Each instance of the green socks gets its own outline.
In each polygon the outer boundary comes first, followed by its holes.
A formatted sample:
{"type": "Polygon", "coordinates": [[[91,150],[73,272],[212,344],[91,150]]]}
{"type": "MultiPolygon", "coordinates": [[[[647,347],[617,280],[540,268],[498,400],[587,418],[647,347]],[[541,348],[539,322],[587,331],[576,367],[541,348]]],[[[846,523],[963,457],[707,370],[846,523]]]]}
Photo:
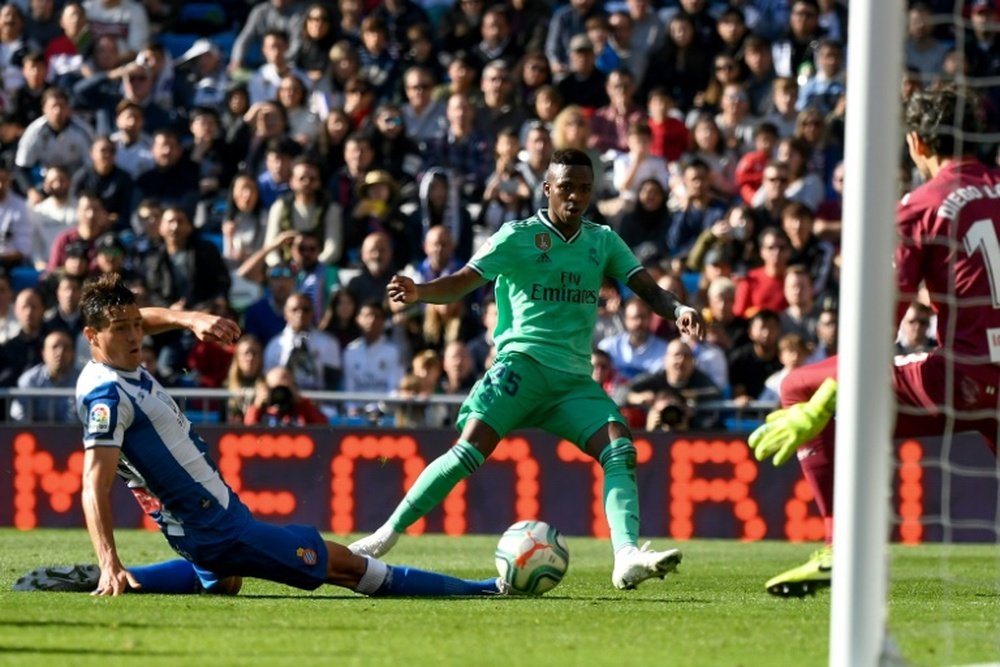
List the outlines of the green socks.
{"type": "Polygon", "coordinates": [[[604,471],[603,497],[606,516],[610,529],[613,551],[616,552],[623,547],[637,544],[639,529],[639,506],[635,474],[636,460],[636,453],[632,442],[626,438],[620,438],[611,442],[600,454],[599,462],[604,471]]]}
{"type": "Polygon", "coordinates": [[[429,464],[421,473],[387,522],[395,531],[400,533],[441,503],[455,486],[478,469],[485,460],[482,454],[471,444],[460,439],[452,448],[429,464]]]}

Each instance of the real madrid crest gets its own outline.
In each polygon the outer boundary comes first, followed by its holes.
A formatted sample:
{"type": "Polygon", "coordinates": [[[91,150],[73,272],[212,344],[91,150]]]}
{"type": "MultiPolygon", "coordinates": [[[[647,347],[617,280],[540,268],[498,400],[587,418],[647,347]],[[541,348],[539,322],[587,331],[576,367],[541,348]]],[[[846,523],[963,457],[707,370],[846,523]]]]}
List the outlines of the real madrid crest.
{"type": "Polygon", "coordinates": [[[551,249],[552,244],[550,234],[546,232],[541,232],[537,234],[534,237],[536,249],[537,248],[544,253],[551,249]]]}

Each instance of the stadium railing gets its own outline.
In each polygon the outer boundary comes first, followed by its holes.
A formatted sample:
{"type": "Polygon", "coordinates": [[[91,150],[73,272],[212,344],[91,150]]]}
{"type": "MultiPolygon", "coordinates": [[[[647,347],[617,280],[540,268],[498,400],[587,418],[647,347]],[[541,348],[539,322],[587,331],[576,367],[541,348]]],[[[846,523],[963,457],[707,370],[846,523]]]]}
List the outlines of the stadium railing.
{"type": "MultiPolygon", "coordinates": [[[[394,410],[401,406],[441,406],[457,411],[466,394],[434,395],[424,398],[401,397],[382,393],[364,393],[333,391],[302,391],[301,395],[311,400],[329,417],[331,425],[359,426],[364,425],[394,427],[394,410]],[[370,406],[363,415],[347,415],[347,404],[370,406]]],[[[221,423],[226,401],[236,396],[227,389],[175,387],[166,390],[180,405],[193,423],[221,423]]],[[[46,414],[34,414],[34,399],[72,399],[75,391],[70,388],[0,388],[0,404],[3,408],[4,421],[11,423],[10,406],[16,398],[26,410],[21,423],[52,423],[55,412],[62,402],[54,400],[46,406],[46,414]]],[[[767,413],[777,407],[775,403],[767,401],[753,401],[744,405],[731,400],[699,402],[694,408],[698,411],[722,413],[724,429],[728,431],[747,432],[759,425],[767,413]]]]}

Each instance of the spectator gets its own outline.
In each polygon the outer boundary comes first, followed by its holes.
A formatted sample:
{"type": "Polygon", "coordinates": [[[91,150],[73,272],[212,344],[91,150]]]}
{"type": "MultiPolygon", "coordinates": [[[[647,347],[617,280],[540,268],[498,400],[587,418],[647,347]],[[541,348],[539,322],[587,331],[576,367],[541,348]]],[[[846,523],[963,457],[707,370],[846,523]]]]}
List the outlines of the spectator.
{"type": "Polygon", "coordinates": [[[38,187],[41,181],[41,171],[47,166],[62,165],[72,174],[86,162],[93,136],[91,128],[74,116],[67,93],[58,88],[48,88],[42,96],[43,115],[32,122],[26,129],[20,140],[15,160],[18,184],[30,203],[36,203],[44,198],[38,187]]]}
{"type": "Polygon", "coordinates": [[[358,75],[348,79],[344,85],[344,101],[343,108],[350,118],[354,127],[364,127],[375,107],[376,97],[376,89],[362,76],[358,75]]]}
{"type": "Polygon", "coordinates": [[[392,256],[391,269],[395,271],[401,269],[411,260],[413,253],[410,242],[415,242],[419,234],[418,230],[409,228],[410,224],[399,208],[399,186],[386,170],[376,169],[366,173],[364,180],[358,187],[359,200],[351,213],[351,218],[347,225],[344,244],[345,254],[349,257],[356,257],[360,246],[369,234],[379,232],[386,234],[391,241],[392,256]]]}
{"type": "MultiPolygon", "coordinates": [[[[305,15],[305,3],[289,0],[270,0],[258,4],[254,7],[233,45],[230,60],[230,69],[235,70],[247,67],[250,63],[249,54],[261,40],[266,43],[268,34],[284,33],[285,37],[283,54],[289,59],[294,59],[298,53],[305,15]]],[[[266,47],[261,48],[266,58],[266,47]]]]}
{"type": "Polygon", "coordinates": [[[406,102],[402,107],[402,113],[406,134],[421,146],[425,146],[442,138],[447,129],[446,104],[443,100],[434,100],[431,94],[435,84],[430,70],[421,66],[413,66],[406,71],[403,77],[406,102]]]}
{"type": "Polygon", "coordinates": [[[810,344],[797,333],[792,332],[783,334],[778,342],[778,353],[782,368],[771,375],[766,379],[764,388],[757,400],[777,403],[780,399],[780,387],[782,382],[791,371],[805,364],[810,352],[810,344]]]}
{"type": "Polygon", "coordinates": [[[139,175],[135,182],[133,198],[137,201],[150,198],[155,199],[165,206],[172,206],[183,210],[189,218],[194,213],[199,196],[199,171],[188,157],[182,151],[177,134],[173,130],[161,129],[154,133],[152,148],[153,167],[139,175]]]}
{"type": "Polygon", "coordinates": [[[510,25],[511,35],[522,52],[543,54],[551,13],[549,6],[542,0],[511,0],[507,9],[507,15],[510,25]]]}
{"type": "Polygon", "coordinates": [[[624,311],[624,332],[598,342],[598,348],[608,353],[619,376],[625,379],[630,380],[644,373],[653,373],[661,371],[663,367],[663,359],[667,346],[666,341],[652,334],[651,327],[652,310],[645,302],[637,298],[632,298],[626,303],[624,311]]]}
{"type": "Polygon", "coordinates": [[[384,102],[376,109],[371,134],[374,153],[374,164],[380,168],[388,171],[400,186],[402,198],[408,199],[417,193],[415,180],[423,170],[423,158],[418,144],[407,136],[404,119],[400,106],[384,102]]]}
{"type": "Polygon", "coordinates": [[[477,376],[487,368],[487,362],[495,352],[495,344],[493,333],[496,327],[498,314],[496,302],[492,300],[487,300],[482,304],[481,311],[482,332],[468,342],[467,347],[472,359],[477,376]]]}
{"type": "MultiPolygon", "coordinates": [[[[299,147],[292,140],[273,137],[266,142],[265,168],[257,178],[258,188],[262,206],[270,210],[271,206],[281,197],[290,192],[291,184],[292,165],[294,158],[298,153],[299,147]]],[[[276,105],[267,104],[256,108],[258,113],[255,117],[258,124],[266,124],[270,122],[261,118],[270,115],[276,105]]]]}
{"type": "Polygon", "coordinates": [[[779,318],[775,312],[770,310],[761,310],[751,317],[748,331],[750,342],[734,350],[730,355],[730,379],[734,401],[742,407],[760,395],[764,388],[766,379],[783,367],[778,357],[778,339],[781,334],[779,318]]]}
{"type": "Polygon", "coordinates": [[[844,57],[842,45],[838,42],[828,39],[823,39],[820,44],[816,56],[817,72],[807,79],[800,92],[796,108],[800,110],[810,106],[816,108],[825,115],[833,111],[839,98],[846,92],[846,74],[844,70],[844,57]]]}
{"type": "Polygon", "coordinates": [[[829,291],[836,292],[836,286],[832,279],[834,256],[833,246],[813,235],[814,213],[806,206],[797,202],[792,202],[782,212],[782,227],[791,242],[791,254],[788,260],[788,265],[800,265],[805,267],[813,282],[813,289],[816,294],[823,294],[829,291]]]}
{"type": "Polygon", "coordinates": [[[152,155],[152,139],[144,132],[145,126],[145,113],[142,107],[135,103],[123,100],[117,104],[115,116],[116,130],[110,136],[111,141],[115,144],[115,164],[124,171],[133,179],[142,173],[154,167],[154,163],[152,155]]]}
{"type": "Polygon", "coordinates": [[[36,287],[27,287],[18,292],[14,304],[14,312],[19,329],[16,335],[8,339],[0,348],[0,387],[10,387],[15,385],[19,377],[25,370],[42,363],[43,340],[48,331],[43,322],[44,308],[41,292],[36,287]]]}
{"type": "Polygon", "coordinates": [[[108,35],[117,38],[120,54],[120,64],[134,59],[148,42],[150,35],[148,16],[142,4],[133,0],[85,0],[83,5],[91,30],[96,37],[108,35]]]}
{"type": "Polygon", "coordinates": [[[696,158],[689,161],[683,168],[684,199],[682,207],[672,214],[671,220],[666,242],[672,256],[684,258],[688,255],[697,240],[702,233],[724,218],[727,210],[725,202],[712,196],[709,166],[704,162],[696,158]]]}
{"type": "Polygon", "coordinates": [[[734,313],[744,317],[751,317],[760,310],[779,312],[785,309],[788,305],[784,297],[784,278],[791,250],[790,242],[786,233],[778,228],[766,228],[759,234],[758,240],[762,265],[748,271],[738,284],[734,305],[734,313]]]}
{"type": "Polygon", "coordinates": [[[667,90],[677,102],[679,107],[687,109],[694,103],[697,93],[702,90],[708,80],[712,61],[710,53],[697,42],[694,23],[686,14],[678,13],[668,23],[667,37],[657,50],[649,54],[648,62],[656,66],[648,67],[639,89],[641,98],[654,88],[661,87],[667,90]]]}
{"type": "Polygon", "coordinates": [[[950,45],[938,39],[934,35],[936,25],[931,7],[925,2],[913,2],[908,12],[904,57],[906,66],[920,71],[924,83],[931,83],[939,79],[943,71],[946,55],[951,49],[950,45]]]}
{"type": "MultiPolygon", "coordinates": [[[[198,236],[185,210],[175,206],[165,206],[159,224],[159,234],[164,243],[146,258],[144,269],[147,283],[150,287],[153,304],[162,307],[189,308],[196,304],[227,298],[231,282],[230,275],[215,244],[198,236]]],[[[162,363],[167,367],[176,368],[170,364],[162,363]]]]}
{"type": "Polygon", "coordinates": [[[247,409],[243,419],[244,425],[285,426],[328,425],[329,421],[311,400],[302,396],[296,383],[294,374],[290,369],[282,367],[273,367],[268,370],[262,379],[257,382],[254,401],[247,409]]]}
{"type": "Polygon", "coordinates": [[[734,309],[736,286],[730,277],[719,277],[710,282],[706,292],[707,306],[705,310],[705,319],[711,326],[712,338],[727,354],[749,342],[748,331],[748,323],[746,319],[735,314],[734,309]]]}
{"type": "Polygon", "coordinates": [[[694,121],[692,127],[692,149],[681,159],[698,159],[707,164],[712,175],[709,185],[716,195],[726,199],[734,197],[737,193],[735,176],[738,159],[736,152],[727,147],[725,139],[714,118],[708,114],[700,114],[694,121]]]}
{"type": "Polygon", "coordinates": [[[14,303],[14,295],[10,278],[5,271],[0,270],[0,349],[9,340],[17,335],[20,329],[20,326],[15,314],[14,303]]]}
{"type": "MultiPolygon", "coordinates": [[[[501,225],[508,221],[526,218],[533,212],[534,191],[519,168],[518,157],[520,150],[516,131],[512,128],[505,128],[498,133],[495,146],[495,168],[486,181],[479,221],[482,226],[491,231],[499,229],[501,225]]],[[[547,160],[542,172],[547,168],[547,160]]]]}
{"type": "Polygon", "coordinates": [[[778,130],[772,123],[764,121],[758,124],[754,132],[754,150],[747,152],[739,159],[734,176],[740,199],[749,205],[753,203],[753,199],[763,182],[764,170],[772,158],[774,148],[778,140],[778,130]]]}
{"type": "MultiPolygon", "coordinates": [[[[362,335],[349,343],[344,351],[344,391],[358,393],[376,393],[389,394],[397,387],[405,371],[398,346],[385,336],[385,313],[380,302],[370,302],[362,305],[357,316],[357,322],[362,335]]],[[[372,403],[363,406],[352,402],[347,405],[348,415],[371,414],[378,411],[378,405],[372,403]]]]}
{"type": "Polygon", "coordinates": [[[357,323],[358,304],[353,294],[344,288],[338,287],[331,291],[326,304],[325,313],[320,323],[319,328],[335,338],[342,348],[362,334],[357,323]]]}
{"type": "MultiPolygon", "coordinates": [[[[666,26],[651,8],[652,3],[648,0],[627,0],[626,6],[630,24],[628,50],[630,54],[629,65],[636,82],[643,82],[648,67],[649,57],[660,48],[666,39],[666,26]]],[[[616,17],[612,15],[612,22],[613,30],[616,17]]]]}
{"type": "Polygon", "coordinates": [[[264,353],[264,367],[268,372],[277,367],[287,368],[302,389],[335,389],[339,387],[341,371],[341,348],[337,340],[316,328],[312,323],[312,305],[309,297],[303,294],[292,294],[285,302],[285,319],[288,325],[266,345],[264,353]]]}
{"type": "Polygon", "coordinates": [[[730,5],[723,8],[718,16],[716,29],[718,41],[721,45],[721,52],[734,57],[742,52],[745,39],[751,34],[746,22],[743,11],[737,5],[730,5]]]}
{"type": "MultiPolygon", "coordinates": [[[[460,51],[469,54],[479,40],[481,35],[479,27],[482,21],[485,4],[483,0],[472,0],[468,2],[453,3],[441,19],[438,28],[438,41],[446,53],[456,53],[460,51]]],[[[475,67],[474,62],[470,65],[475,67]]]]}
{"type": "Polygon", "coordinates": [[[651,154],[665,159],[668,163],[677,161],[690,148],[691,136],[683,121],[672,114],[677,113],[675,101],[671,94],[664,88],[656,87],[650,91],[647,102],[648,124],[652,133],[651,154]]]}
{"type": "MultiPolygon", "coordinates": [[[[321,187],[319,166],[301,158],[293,165],[291,177],[291,192],[279,198],[271,207],[268,214],[267,229],[264,242],[268,244],[283,231],[293,230],[314,239],[321,248],[319,262],[334,263],[339,262],[345,246],[345,231],[343,226],[342,211],[338,204],[329,200],[321,187]]],[[[290,258],[275,252],[269,256],[268,261],[271,265],[290,258]]]]}
{"type": "Polygon", "coordinates": [[[59,234],[75,225],[75,204],[70,197],[70,180],[66,168],[59,166],[55,166],[46,170],[41,189],[45,198],[30,208],[29,216],[34,232],[34,246],[31,254],[36,267],[44,267],[44,260],[59,234]]]}
{"type": "Polygon", "coordinates": [[[63,268],[72,246],[77,246],[76,252],[85,259],[85,271],[93,268],[96,253],[95,244],[96,239],[111,228],[111,221],[101,199],[95,193],[83,191],[77,194],[76,215],[76,226],[60,233],[52,245],[46,270],[50,273],[54,273],[63,268]]]}
{"type": "Polygon", "coordinates": [[[938,347],[938,341],[929,333],[933,311],[925,304],[915,301],[908,308],[901,322],[895,345],[895,354],[900,355],[905,355],[927,353],[938,347]]]}
{"type": "Polygon", "coordinates": [[[443,79],[445,68],[441,59],[447,56],[440,52],[434,39],[434,29],[429,23],[421,23],[410,26],[407,30],[406,41],[409,45],[409,49],[403,56],[403,60],[401,64],[401,71],[407,72],[411,67],[424,67],[433,79],[438,80],[443,79]]]}
{"type": "Polygon", "coordinates": [[[651,150],[652,134],[648,126],[643,122],[636,122],[629,127],[627,140],[628,152],[618,156],[614,160],[613,184],[623,202],[631,202],[635,200],[641,183],[650,179],[656,180],[666,189],[670,176],[667,164],[664,159],[652,155],[651,150]]]}
{"type": "Polygon", "coordinates": [[[442,138],[428,145],[427,164],[450,169],[455,178],[460,181],[460,188],[464,198],[471,200],[476,199],[483,191],[490,167],[490,162],[482,157],[490,154],[492,146],[487,138],[476,131],[475,109],[464,94],[454,93],[448,99],[446,110],[448,129],[442,138]]]}
{"type": "MultiPolygon", "coordinates": [[[[42,114],[42,99],[47,83],[48,68],[46,58],[41,52],[33,51],[24,55],[21,65],[22,78],[24,85],[10,92],[8,103],[8,114],[21,125],[26,126],[42,114]]],[[[46,0],[50,5],[52,0],[46,0]]]]}
{"type": "Polygon", "coordinates": [[[732,207],[717,221],[708,228],[702,231],[688,255],[686,265],[688,271],[702,272],[709,263],[709,254],[715,251],[717,259],[725,259],[737,273],[744,274],[758,256],[756,248],[754,222],[750,209],[743,204],[732,207]]]}
{"type": "Polygon", "coordinates": [[[553,150],[560,150],[572,148],[585,152],[591,160],[594,172],[593,180],[595,191],[599,193],[603,190],[605,179],[605,168],[600,154],[594,149],[590,148],[589,122],[582,108],[575,105],[568,105],[562,109],[554,121],[551,136],[553,150]]]}
{"type": "Polygon", "coordinates": [[[176,69],[176,82],[174,94],[180,108],[208,107],[218,109],[225,106],[227,90],[231,84],[225,68],[223,54],[217,45],[207,38],[200,38],[172,64],[176,69]]]}
{"type": "Polygon", "coordinates": [[[259,188],[255,178],[243,172],[233,179],[228,202],[221,229],[223,240],[223,258],[232,264],[238,264],[263,245],[264,233],[266,228],[267,210],[261,205],[259,188]]]}
{"type": "Polygon", "coordinates": [[[839,329],[838,322],[838,313],[836,299],[829,297],[824,297],[820,304],[820,312],[817,322],[816,335],[817,343],[812,353],[807,360],[806,365],[818,362],[837,354],[839,329]]]}
{"type": "Polygon", "coordinates": [[[369,84],[377,99],[386,98],[395,92],[400,74],[398,67],[398,60],[391,49],[390,35],[388,26],[384,20],[373,13],[361,21],[361,45],[358,51],[360,62],[359,76],[369,84]]]}
{"type": "Polygon", "coordinates": [[[471,48],[470,53],[472,57],[477,63],[477,68],[484,71],[485,79],[485,67],[492,62],[498,60],[504,63],[509,74],[517,63],[522,54],[520,47],[511,32],[506,7],[502,5],[495,5],[485,8],[479,28],[480,40],[471,48]]]}
{"type": "MultiPolygon", "coordinates": [[[[842,204],[845,169],[843,162],[839,162],[834,169],[831,183],[833,192],[828,194],[828,199],[817,209],[814,227],[814,234],[836,248],[840,247],[842,224],[842,204]]],[[[905,192],[910,189],[906,187],[905,192]]]]}
{"type": "MultiPolygon", "coordinates": [[[[440,225],[448,227],[455,245],[455,256],[459,261],[464,262],[471,258],[474,232],[472,219],[467,208],[463,205],[456,181],[446,169],[430,168],[423,176],[419,191],[419,205],[412,215],[408,228],[417,232],[424,239],[431,229],[440,225]]],[[[420,249],[414,260],[421,259],[422,244],[414,243],[415,248],[420,249]]]]}
{"type": "Polygon", "coordinates": [[[243,423],[246,414],[253,403],[257,383],[263,379],[263,356],[261,343],[252,334],[244,333],[236,344],[225,385],[230,394],[228,402],[225,421],[231,423],[243,423]]]}
{"type": "Polygon", "coordinates": [[[773,124],[777,129],[779,136],[783,138],[793,136],[797,124],[799,111],[797,107],[799,96],[799,86],[795,79],[790,77],[784,77],[774,79],[771,96],[771,107],[767,114],[763,116],[763,121],[773,124]]]}
{"type": "MultiPolygon", "coordinates": [[[[545,126],[538,122],[534,122],[529,127],[525,140],[525,157],[515,165],[515,169],[524,179],[532,193],[532,210],[536,211],[547,206],[547,201],[543,186],[546,172],[553,153],[553,145],[550,133],[545,126]]],[[[595,181],[594,187],[600,187],[599,183],[595,181]]]]}
{"type": "Polygon", "coordinates": [[[0,75],[2,79],[4,91],[12,91],[21,87],[24,83],[21,71],[21,61],[25,54],[38,47],[24,35],[25,19],[21,9],[13,4],[9,3],[0,8],[0,75]]]}
{"type": "Polygon", "coordinates": [[[666,206],[667,196],[663,185],[655,178],[649,178],[639,183],[637,199],[630,206],[626,206],[618,215],[615,226],[620,236],[639,258],[666,257],[668,253],[667,242],[667,233],[670,227],[670,214],[666,206]]]}
{"type": "Polygon", "coordinates": [[[784,293],[788,307],[779,314],[782,332],[786,334],[793,333],[799,336],[807,343],[814,343],[816,339],[816,331],[819,312],[811,277],[805,267],[801,265],[794,265],[789,267],[785,276],[784,287],[784,293]]]}
{"type": "Polygon", "coordinates": [[[300,47],[294,59],[295,65],[307,75],[311,87],[318,84],[330,68],[329,51],[338,38],[338,31],[334,29],[334,25],[330,9],[326,3],[315,2],[307,8],[303,26],[303,30],[300,39],[300,47]]]}
{"type": "Polygon", "coordinates": [[[335,201],[339,203],[343,211],[353,211],[357,200],[358,185],[364,181],[365,174],[371,169],[374,161],[374,151],[369,137],[359,132],[352,132],[345,140],[343,153],[344,165],[332,175],[327,185],[327,191],[331,192],[335,201]]]}
{"type": "MultiPolygon", "coordinates": [[[[545,46],[545,53],[549,61],[554,76],[559,79],[569,74],[571,66],[572,39],[577,36],[585,36],[586,21],[592,17],[604,14],[603,9],[593,0],[571,0],[569,4],[559,7],[553,12],[549,25],[545,46]]],[[[603,105],[599,104],[594,107],[603,105]]]]}
{"type": "Polygon", "coordinates": [[[475,125],[477,133],[483,136],[491,144],[495,143],[498,132],[505,129],[518,130],[526,120],[525,113],[516,102],[509,64],[502,60],[495,60],[488,63],[482,71],[480,90],[481,99],[477,99],[475,125]]]}
{"type": "Polygon", "coordinates": [[[445,346],[442,356],[442,368],[443,372],[439,383],[442,393],[453,395],[464,395],[472,388],[476,380],[472,359],[466,344],[460,340],[453,340],[445,346]]]}
{"type": "MultiPolygon", "coordinates": [[[[304,81],[307,78],[305,74],[294,67],[290,61],[289,42],[289,33],[279,30],[271,29],[263,37],[262,51],[265,61],[248,80],[248,91],[250,104],[273,100],[276,99],[281,79],[290,73],[304,81]]],[[[235,53],[231,64],[236,62],[235,53]]]]}
{"type": "Polygon", "coordinates": [[[234,172],[235,161],[231,159],[221,133],[221,127],[218,115],[214,109],[199,107],[191,110],[190,117],[191,142],[187,149],[187,156],[195,168],[198,178],[198,201],[194,221],[197,228],[205,227],[214,232],[220,229],[222,220],[217,211],[220,191],[231,182],[234,172]]]}
{"type": "Polygon", "coordinates": [[[56,11],[55,0],[34,0],[27,3],[28,14],[25,18],[25,36],[28,41],[38,45],[47,45],[62,35],[62,30],[59,25],[59,21],[56,11]]]}
{"type": "Polygon", "coordinates": [[[343,169],[345,162],[345,144],[353,129],[352,121],[343,109],[335,108],[330,110],[325,120],[318,141],[308,149],[306,155],[315,162],[321,165],[324,182],[329,181],[331,175],[343,169]]]}
{"type": "Polygon", "coordinates": [[[606,75],[617,69],[624,69],[628,72],[627,53],[620,44],[615,43],[612,37],[609,19],[607,16],[600,15],[589,18],[585,25],[585,34],[593,45],[595,57],[595,67],[606,75]]]}
{"type": "Polygon", "coordinates": [[[49,331],[66,331],[75,342],[83,332],[84,324],[81,317],[80,304],[82,293],[82,280],[77,276],[63,272],[58,278],[55,291],[56,301],[55,305],[45,312],[43,320],[45,329],[49,331]]]}
{"type": "Polygon", "coordinates": [[[715,118],[716,124],[723,137],[723,142],[727,150],[741,154],[753,145],[754,132],[759,119],[750,114],[749,97],[743,85],[739,83],[734,82],[723,85],[720,103],[720,111],[715,118]]]}
{"type": "Polygon", "coordinates": [[[591,134],[590,141],[593,148],[603,153],[610,150],[619,153],[628,151],[628,131],[630,126],[642,120],[644,115],[634,103],[635,85],[631,73],[626,69],[618,69],[609,73],[605,87],[610,103],[597,109],[591,120],[591,134]]]}
{"type": "Polygon", "coordinates": [[[548,61],[543,53],[537,51],[533,51],[525,54],[514,67],[514,80],[515,96],[522,106],[529,106],[540,90],[544,87],[554,87],[552,73],[548,61]]]}
{"type": "Polygon", "coordinates": [[[455,248],[454,238],[449,227],[438,225],[428,229],[422,240],[423,260],[408,265],[404,273],[412,278],[415,282],[424,283],[437,278],[457,272],[464,264],[456,259],[454,252],[455,248]]]}
{"type": "Polygon", "coordinates": [[[697,404],[720,399],[722,393],[709,377],[695,367],[694,356],[689,344],[677,338],[665,347],[661,370],[640,375],[627,384],[627,399],[629,404],[644,406],[648,411],[645,427],[650,431],[661,431],[711,430],[718,427],[719,415],[717,411],[699,410],[697,404]]]}
{"type": "Polygon", "coordinates": [[[791,7],[787,34],[773,45],[772,51],[775,70],[778,76],[801,78],[800,84],[815,70],[814,51],[824,31],[819,24],[819,7],[816,0],[794,0],[791,7]]]}
{"type": "Polygon", "coordinates": [[[757,34],[749,34],[743,43],[743,62],[748,72],[746,82],[752,113],[761,117],[770,111],[773,84],[776,77],[773,65],[773,58],[771,46],[767,39],[757,34]]]}
{"type": "Polygon", "coordinates": [[[50,73],[56,83],[60,85],[73,83],[80,78],[85,56],[90,50],[94,39],[82,5],[78,2],[68,2],[62,9],[59,20],[60,32],[52,41],[46,43],[44,54],[48,62],[50,73]]]}
{"type": "Polygon", "coordinates": [[[125,282],[131,284],[143,280],[141,276],[132,269],[125,266],[126,254],[126,248],[120,237],[113,232],[106,232],[96,239],[95,243],[96,255],[95,259],[97,275],[116,273],[120,274],[125,282]]]}
{"type": "Polygon", "coordinates": [[[621,292],[618,283],[614,280],[605,277],[598,292],[598,307],[593,339],[593,345],[597,346],[601,341],[618,335],[624,332],[625,328],[623,320],[621,292]]]}
{"type": "Polygon", "coordinates": [[[268,269],[265,295],[248,307],[244,314],[244,332],[253,336],[264,347],[284,329],[287,323],[284,318],[285,303],[295,288],[295,279],[292,269],[286,265],[276,265],[268,269]]]}
{"type": "MultiPolygon", "coordinates": [[[[17,379],[18,389],[71,388],[75,386],[78,370],[74,365],[75,358],[74,339],[64,330],[53,330],[45,336],[41,354],[43,362],[25,370],[17,379]]],[[[46,396],[27,399],[16,399],[11,402],[10,412],[12,420],[16,422],[43,422],[69,424],[77,421],[75,402],[71,396],[56,397],[46,396]]]]}
{"type": "Polygon", "coordinates": [[[143,127],[151,133],[164,128],[174,128],[178,123],[178,116],[172,107],[160,105],[157,101],[156,74],[152,68],[145,64],[130,61],[124,65],[103,73],[96,74],[81,81],[74,86],[74,94],[84,107],[95,110],[95,122],[102,131],[107,131],[120,105],[124,102],[136,104],[143,110],[143,127]]]}
{"type": "Polygon", "coordinates": [[[789,177],[788,167],[786,163],[772,159],[764,168],[761,188],[754,197],[752,211],[757,229],[764,229],[768,227],[779,227],[781,223],[781,215],[784,208],[788,205],[789,201],[786,194],[789,177]]]}
{"type": "Polygon", "coordinates": [[[113,226],[117,229],[127,229],[130,223],[134,196],[132,175],[116,164],[116,144],[109,137],[98,137],[90,147],[90,163],[83,166],[73,175],[69,193],[76,197],[82,192],[93,192],[100,198],[112,221],[113,226]]]}
{"type": "Polygon", "coordinates": [[[608,104],[609,100],[606,91],[606,75],[597,68],[593,44],[585,34],[580,34],[571,38],[569,46],[569,68],[567,74],[555,84],[566,105],[577,105],[590,112],[608,104]]]}
{"type": "Polygon", "coordinates": [[[786,197],[793,202],[800,202],[808,207],[812,211],[816,211],[825,197],[824,185],[820,177],[809,171],[808,161],[810,148],[808,144],[800,139],[790,137],[779,141],[776,153],[776,158],[788,166],[789,181],[785,193],[786,197]]]}

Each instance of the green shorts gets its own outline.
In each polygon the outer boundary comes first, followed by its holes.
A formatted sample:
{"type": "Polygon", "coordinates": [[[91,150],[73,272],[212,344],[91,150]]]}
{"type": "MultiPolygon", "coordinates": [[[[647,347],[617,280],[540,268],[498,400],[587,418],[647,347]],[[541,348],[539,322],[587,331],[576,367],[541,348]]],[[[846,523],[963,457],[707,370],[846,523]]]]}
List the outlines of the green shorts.
{"type": "Polygon", "coordinates": [[[461,432],[470,417],[486,423],[502,437],[518,428],[538,428],[569,441],[583,449],[588,439],[610,422],[617,422],[628,426],[617,406],[600,386],[588,376],[567,373],[543,366],[529,356],[519,353],[500,354],[489,370],[475,385],[461,407],[456,425],[461,432]]]}

